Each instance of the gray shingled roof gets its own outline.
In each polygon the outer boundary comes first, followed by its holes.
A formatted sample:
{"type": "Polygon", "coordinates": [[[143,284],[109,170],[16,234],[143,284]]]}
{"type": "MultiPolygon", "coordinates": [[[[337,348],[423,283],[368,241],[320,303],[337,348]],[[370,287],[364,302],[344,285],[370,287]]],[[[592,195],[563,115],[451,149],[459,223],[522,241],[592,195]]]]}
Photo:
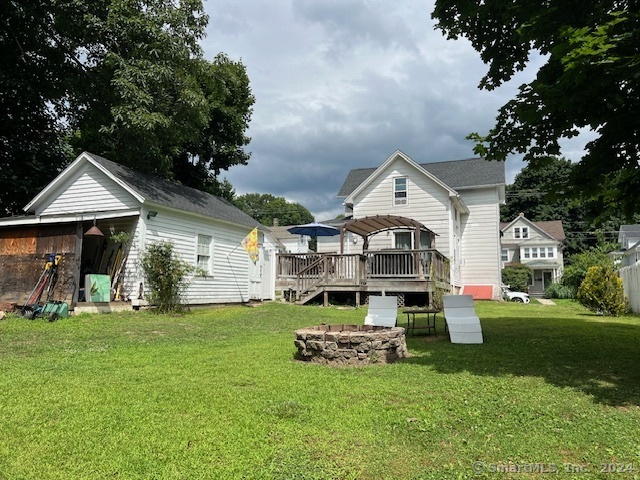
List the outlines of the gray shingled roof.
{"type": "Polygon", "coordinates": [[[186,211],[201,214],[213,218],[253,228],[261,224],[223,198],[152,175],[136,171],[89,152],[85,152],[85,154],[104,167],[116,177],[147,200],[160,204],[186,211]]]}
{"type": "MultiPolygon", "coordinates": [[[[456,190],[473,187],[505,184],[505,166],[504,162],[488,161],[481,158],[472,158],[468,159],[428,163],[423,163],[419,165],[450,187],[456,190]]],[[[350,171],[337,196],[339,198],[346,197],[359,187],[378,167],[355,169],[350,171]]]]}

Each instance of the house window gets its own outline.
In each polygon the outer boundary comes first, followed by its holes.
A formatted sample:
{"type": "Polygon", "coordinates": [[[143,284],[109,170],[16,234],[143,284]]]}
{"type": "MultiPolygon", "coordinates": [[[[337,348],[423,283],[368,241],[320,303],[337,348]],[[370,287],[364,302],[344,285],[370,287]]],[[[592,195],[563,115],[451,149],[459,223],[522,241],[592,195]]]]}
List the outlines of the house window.
{"type": "Polygon", "coordinates": [[[531,258],[530,248],[524,248],[523,251],[523,258],[527,259],[531,258]]]}
{"type": "Polygon", "coordinates": [[[506,262],[508,261],[509,257],[509,250],[507,249],[502,249],[501,252],[501,261],[506,262]]]}
{"type": "Polygon", "coordinates": [[[407,205],[407,181],[406,177],[399,177],[394,179],[394,205],[407,205]]]}
{"type": "Polygon", "coordinates": [[[546,249],[545,247],[541,247],[539,250],[539,254],[540,258],[546,258],[546,249]]]}
{"type": "Polygon", "coordinates": [[[196,261],[197,268],[208,275],[212,273],[211,264],[211,245],[212,237],[203,235],[198,235],[197,238],[197,263],[196,261]]]}
{"type": "Polygon", "coordinates": [[[395,248],[398,249],[409,250],[412,246],[412,234],[409,232],[397,232],[394,234],[395,244],[395,248]]]}
{"type": "Polygon", "coordinates": [[[525,239],[529,238],[529,236],[528,227],[514,227],[514,238],[519,239],[525,239]]]}
{"type": "Polygon", "coordinates": [[[547,254],[548,258],[555,258],[555,249],[552,247],[547,247],[547,254]]]}
{"type": "Polygon", "coordinates": [[[534,258],[538,258],[538,248],[531,248],[531,257],[534,258]]]}

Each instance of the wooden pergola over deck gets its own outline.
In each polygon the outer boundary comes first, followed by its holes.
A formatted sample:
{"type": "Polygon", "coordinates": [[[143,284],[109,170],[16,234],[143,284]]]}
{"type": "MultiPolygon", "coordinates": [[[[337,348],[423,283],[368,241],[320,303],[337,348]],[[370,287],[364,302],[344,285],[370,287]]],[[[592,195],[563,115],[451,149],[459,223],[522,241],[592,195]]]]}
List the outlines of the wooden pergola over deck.
{"type": "Polygon", "coordinates": [[[414,245],[420,245],[420,236],[421,232],[427,232],[429,235],[429,243],[428,248],[434,248],[436,234],[418,221],[406,217],[390,215],[378,215],[374,216],[369,216],[358,219],[353,219],[345,223],[340,230],[340,242],[341,246],[340,253],[344,253],[344,249],[345,233],[348,231],[363,237],[363,251],[369,250],[369,240],[372,235],[382,232],[399,229],[412,229],[414,233],[414,245]]]}
{"type": "Polygon", "coordinates": [[[290,291],[291,299],[303,304],[324,293],[324,304],[328,305],[328,296],[330,292],[351,292],[355,294],[356,305],[360,304],[360,294],[387,292],[402,293],[425,293],[431,305],[436,291],[445,292],[450,290],[449,260],[433,248],[436,234],[419,222],[405,217],[389,215],[379,215],[350,220],[340,227],[340,253],[278,254],[276,285],[290,291]],[[414,233],[415,245],[420,245],[421,232],[427,232],[429,241],[427,248],[411,250],[391,250],[373,251],[369,250],[369,240],[374,234],[395,229],[412,229],[414,233]],[[344,254],[345,235],[347,231],[363,237],[363,254],[344,254]]]}

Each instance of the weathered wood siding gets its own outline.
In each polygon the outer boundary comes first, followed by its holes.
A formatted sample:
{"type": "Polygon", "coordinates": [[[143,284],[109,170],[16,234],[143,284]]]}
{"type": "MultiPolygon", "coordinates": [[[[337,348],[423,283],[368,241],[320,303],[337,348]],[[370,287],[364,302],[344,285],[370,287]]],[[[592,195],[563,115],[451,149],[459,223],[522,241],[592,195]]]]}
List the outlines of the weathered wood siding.
{"type": "MultiPolygon", "coordinates": [[[[62,256],[58,266],[58,282],[53,294],[52,300],[66,300],[71,302],[77,278],[78,245],[80,241],[81,229],[76,223],[58,225],[22,226],[6,227],[0,228],[0,299],[15,302],[21,305],[26,301],[36,285],[44,269],[50,254],[57,254],[62,256]]],[[[41,299],[46,300],[46,292],[41,299]]]]}
{"type": "Polygon", "coordinates": [[[100,211],[118,211],[139,208],[140,204],[135,198],[120,186],[92,165],[86,164],[77,176],[71,178],[55,192],[52,192],[50,202],[45,202],[36,210],[35,215],[51,215],[71,213],[78,213],[100,211]]]}

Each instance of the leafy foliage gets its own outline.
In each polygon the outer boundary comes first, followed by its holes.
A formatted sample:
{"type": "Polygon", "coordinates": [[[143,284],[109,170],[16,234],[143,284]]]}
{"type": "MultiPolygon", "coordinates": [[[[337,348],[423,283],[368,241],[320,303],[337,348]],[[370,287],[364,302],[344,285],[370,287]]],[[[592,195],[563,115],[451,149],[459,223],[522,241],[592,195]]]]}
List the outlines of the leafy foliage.
{"type": "MultiPolygon", "coordinates": [[[[564,255],[565,259],[606,241],[616,241],[620,225],[624,223],[623,217],[615,213],[600,221],[593,220],[594,213],[599,207],[595,201],[576,202],[565,193],[569,187],[576,165],[567,159],[555,157],[539,158],[536,165],[528,164],[516,175],[513,184],[507,186],[506,192],[507,202],[501,208],[501,221],[510,222],[522,212],[533,222],[561,220],[566,237],[564,255]]],[[[633,218],[633,223],[640,222],[640,215],[636,214],[633,218]]]]}
{"type": "Polygon", "coordinates": [[[625,298],[622,279],[617,274],[611,265],[605,266],[593,266],[589,268],[585,278],[577,292],[577,298],[580,303],[591,311],[608,316],[617,316],[623,314],[629,309],[625,298]]]}
{"type": "Polygon", "coordinates": [[[609,267],[613,268],[613,260],[607,253],[614,249],[616,245],[608,244],[601,244],[585,251],[577,254],[571,257],[571,262],[564,270],[561,281],[562,284],[576,291],[577,291],[585,278],[589,269],[594,266],[605,267],[609,267]]]}
{"type": "Polygon", "coordinates": [[[569,285],[565,285],[561,283],[554,282],[545,288],[543,296],[544,298],[567,299],[572,299],[576,298],[577,293],[575,289],[569,285]]]}
{"type": "Polygon", "coordinates": [[[3,110],[0,138],[2,183],[0,213],[14,213],[81,151],[87,150],[139,170],[178,180],[187,185],[214,193],[231,191],[217,181],[217,176],[232,165],[246,165],[250,154],[243,150],[250,140],[245,134],[255,101],[244,66],[221,53],[212,61],[205,60],[199,45],[208,22],[200,0],[173,2],[150,0],[72,0],[65,2],[44,0],[36,2],[4,2],[0,8],[3,20],[0,30],[0,49],[4,70],[0,78],[0,106],[3,110]]]}
{"type": "Polygon", "coordinates": [[[502,271],[502,283],[510,286],[511,290],[526,292],[528,291],[528,286],[531,282],[533,271],[529,266],[522,264],[514,264],[505,266],[502,271]]]}
{"type": "Polygon", "coordinates": [[[304,207],[297,203],[288,203],[284,197],[276,197],[270,194],[265,194],[251,193],[240,196],[235,199],[234,204],[243,211],[264,225],[269,226],[274,226],[274,219],[277,219],[278,225],[296,225],[310,223],[314,221],[313,215],[304,207]]]}
{"type": "Polygon", "coordinates": [[[147,250],[142,253],[141,264],[147,283],[147,292],[148,302],[162,313],[182,311],[182,296],[188,285],[187,276],[195,270],[192,266],[178,258],[174,250],[174,244],[167,242],[159,242],[147,246],[147,250]]]}
{"type": "Polygon", "coordinates": [[[607,213],[621,211],[629,218],[636,210],[635,194],[640,188],[640,146],[638,142],[640,99],[638,78],[640,74],[640,12],[635,2],[611,0],[587,3],[576,0],[557,2],[513,2],[506,4],[501,0],[489,0],[482,2],[468,2],[457,0],[437,0],[432,15],[437,21],[437,26],[451,38],[467,37],[489,68],[479,87],[491,90],[509,80],[529,63],[530,56],[539,52],[546,60],[533,81],[521,86],[517,95],[500,109],[494,127],[485,135],[474,133],[468,137],[476,142],[475,152],[491,160],[504,161],[510,153],[520,153],[536,169],[544,167],[538,163],[547,155],[560,155],[559,140],[576,136],[581,129],[591,129],[597,137],[587,144],[587,152],[573,172],[569,193],[575,198],[590,199],[598,206],[591,213],[604,218],[607,213]]]}

